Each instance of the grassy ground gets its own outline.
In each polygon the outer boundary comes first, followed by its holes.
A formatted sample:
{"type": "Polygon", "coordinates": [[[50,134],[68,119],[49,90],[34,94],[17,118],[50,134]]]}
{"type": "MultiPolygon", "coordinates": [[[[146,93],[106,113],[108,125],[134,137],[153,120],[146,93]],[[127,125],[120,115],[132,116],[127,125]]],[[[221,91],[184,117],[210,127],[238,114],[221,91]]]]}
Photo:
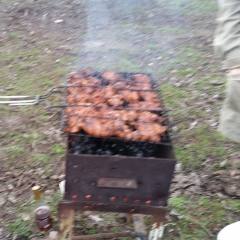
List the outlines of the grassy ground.
{"type": "MultiPolygon", "coordinates": [[[[20,236],[28,237],[32,238],[36,228],[33,220],[32,212],[34,208],[34,202],[31,196],[30,187],[35,184],[40,184],[45,190],[48,183],[54,187],[54,192],[49,201],[53,211],[53,216],[56,217],[56,213],[57,203],[62,197],[56,189],[56,182],[50,179],[52,175],[62,173],[61,167],[65,152],[65,148],[62,138],[59,136],[58,140],[54,140],[52,136],[57,134],[59,126],[58,120],[60,116],[46,109],[43,102],[39,105],[23,107],[16,107],[0,106],[1,120],[7,123],[4,127],[2,125],[0,136],[1,140],[0,144],[1,174],[13,173],[23,178],[23,183],[19,186],[21,191],[21,185],[27,184],[28,188],[23,195],[19,194],[14,204],[5,203],[4,208],[7,215],[2,226],[7,228],[11,234],[10,238],[20,236]]],[[[12,32],[5,35],[5,41],[0,46],[0,87],[2,90],[1,95],[29,95],[44,94],[51,88],[62,84],[68,70],[69,58],[60,58],[52,51],[57,45],[52,41],[46,40],[36,41],[36,36],[27,36],[22,32],[12,32]]],[[[61,104],[59,96],[50,98],[51,103],[56,103],[61,104]]],[[[13,178],[9,178],[6,183],[16,185],[13,178]]],[[[7,199],[7,192],[2,192],[4,199],[7,199]]]]}
{"type": "MultiPolygon", "coordinates": [[[[225,80],[223,74],[219,72],[218,62],[212,57],[209,46],[206,48],[198,43],[205,39],[209,36],[203,36],[199,41],[182,41],[178,47],[174,49],[174,53],[169,53],[171,48],[159,50],[158,38],[146,43],[143,48],[147,50],[143,55],[149,55],[153,59],[145,58],[141,64],[141,53],[136,59],[137,49],[127,52],[121,53],[119,63],[122,67],[126,66],[128,71],[137,71],[141,65],[148,66],[143,69],[154,72],[160,80],[163,98],[174,126],[176,136],[174,142],[177,159],[182,165],[182,171],[187,175],[191,172],[198,172],[200,176],[219,169],[236,170],[228,158],[239,150],[239,145],[228,140],[217,132],[217,125],[219,113],[225,87],[225,80]],[[227,159],[227,164],[221,165],[219,164],[227,159]],[[207,160],[211,162],[206,165],[207,160]]],[[[48,111],[41,106],[15,107],[0,107],[1,119],[8,123],[6,128],[1,127],[0,136],[0,156],[3,174],[14,172],[23,176],[30,184],[41,183],[45,189],[52,184],[54,191],[49,200],[53,210],[53,216],[56,217],[56,203],[61,197],[57,188],[57,183],[50,179],[52,175],[63,173],[59,166],[64,162],[65,148],[63,138],[54,139],[53,135],[58,131],[58,116],[48,111]]],[[[49,89],[62,83],[71,64],[75,59],[58,55],[56,49],[60,43],[52,39],[42,39],[37,42],[34,34],[14,30],[6,33],[0,45],[0,83],[1,95],[26,95],[43,94],[49,89]]],[[[191,197],[183,195],[170,198],[169,203],[170,207],[178,213],[174,216],[170,217],[165,230],[165,236],[175,240],[180,239],[216,239],[217,232],[225,225],[237,220],[240,207],[239,200],[218,194],[212,194],[204,191],[199,194],[195,194],[191,197]]],[[[27,200],[25,196],[20,196],[16,204],[6,204],[8,216],[4,224],[10,232],[11,236],[24,236],[32,238],[35,233],[35,226],[30,219],[26,221],[25,217],[33,207],[33,201],[31,197],[27,200]]],[[[216,4],[212,1],[188,0],[174,1],[167,5],[165,0],[157,0],[158,4],[164,4],[165,11],[190,19],[194,14],[194,19],[204,16],[214,19],[212,14],[216,12],[216,4]]],[[[181,25],[176,26],[172,23],[167,26],[158,27],[158,23],[153,21],[143,26],[146,34],[158,33],[167,36],[172,40],[176,34],[186,34],[189,30],[181,25]]],[[[141,28],[141,24],[134,23],[132,27],[136,32],[141,28]]],[[[193,33],[199,34],[204,30],[190,29],[193,33]]],[[[129,28],[127,20],[122,26],[123,29],[129,28]]],[[[96,228],[89,228],[89,233],[96,233],[96,228]]],[[[92,66],[97,66],[99,62],[93,62],[92,66]]],[[[9,179],[7,183],[11,184],[13,180],[9,179]]],[[[120,49],[110,49],[116,52],[120,49]]],[[[56,97],[53,101],[59,101],[56,97]]]]}

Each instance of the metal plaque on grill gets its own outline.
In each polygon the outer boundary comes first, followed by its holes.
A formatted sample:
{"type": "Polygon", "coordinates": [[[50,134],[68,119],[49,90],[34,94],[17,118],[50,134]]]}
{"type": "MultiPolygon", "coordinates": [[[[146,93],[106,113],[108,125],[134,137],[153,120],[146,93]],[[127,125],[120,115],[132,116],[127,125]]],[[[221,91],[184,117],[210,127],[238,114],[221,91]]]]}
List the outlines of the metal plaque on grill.
{"type": "Polygon", "coordinates": [[[98,187],[113,188],[122,188],[131,189],[135,189],[137,188],[137,184],[136,179],[130,179],[112,178],[99,178],[97,181],[97,185],[98,187]]]}

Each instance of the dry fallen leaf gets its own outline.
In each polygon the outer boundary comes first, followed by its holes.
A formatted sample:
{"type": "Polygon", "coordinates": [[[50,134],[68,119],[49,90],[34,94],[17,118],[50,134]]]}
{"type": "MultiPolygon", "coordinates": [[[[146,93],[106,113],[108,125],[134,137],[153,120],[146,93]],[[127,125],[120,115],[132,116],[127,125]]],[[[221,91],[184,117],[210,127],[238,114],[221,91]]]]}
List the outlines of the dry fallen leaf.
{"type": "Polygon", "coordinates": [[[23,221],[29,221],[31,218],[32,217],[28,214],[23,214],[21,218],[22,218],[23,221]]]}
{"type": "Polygon", "coordinates": [[[57,19],[59,20],[55,20],[54,23],[60,23],[64,21],[61,19],[57,19]]]}
{"type": "Polygon", "coordinates": [[[191,123],[188,129],[189,130],[193,129],[197,124],[198,122],[198,120],[195,120],[195,121],[191,123]]]}
{"type": "Polygon", "coordinates": [[[89,218],[94,221],[96,222],[105,221],[97,215],[89,215],[89,218]]]}

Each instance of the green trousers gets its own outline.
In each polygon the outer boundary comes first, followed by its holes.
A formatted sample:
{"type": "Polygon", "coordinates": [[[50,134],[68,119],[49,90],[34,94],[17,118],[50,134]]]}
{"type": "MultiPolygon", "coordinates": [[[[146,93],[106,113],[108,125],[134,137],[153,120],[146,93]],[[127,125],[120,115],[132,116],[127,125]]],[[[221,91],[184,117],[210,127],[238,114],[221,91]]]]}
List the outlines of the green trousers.
{"type": "MultiPolygon", "coordinates": [[[[223,69],[229,70],[240,67],[240,0],[218,0],[219,7],[219,11],[217,20],[218,24],[214,40],[214,44],[215,52],[222,58],[223,64],[223,69]]],[[[219,131],[225,136],[237,142],[240,142],[240,74],[227,74],[227,81],[226,96],[225,101],[222,108],[221,113],[219,125],[219,131]]]]}

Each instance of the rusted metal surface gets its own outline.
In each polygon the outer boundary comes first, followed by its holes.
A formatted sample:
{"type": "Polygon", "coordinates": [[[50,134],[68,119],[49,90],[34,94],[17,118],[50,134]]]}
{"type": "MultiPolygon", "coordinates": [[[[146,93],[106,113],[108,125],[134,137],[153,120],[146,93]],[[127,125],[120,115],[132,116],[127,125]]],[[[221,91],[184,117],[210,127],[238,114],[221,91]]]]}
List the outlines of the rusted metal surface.
{"type": "Polygon", "coordinates": [[[138,187],[136,179],[130,179],[112,178],[98,178],[97,181],[97,187],[110,188],[121,188],[132,189],[136,189],[138,187]]]}
{"type": "Polygon", "coordinates": [[[110,239],[122,237],[133,237],[135,236],[134,233],[127,231],[128,232],[124,232],[108,233],[104,233],[89,235],[74,236],[73,235],[72,240],[87,240],[104,239],[110,239]]]}
{"type": "Polygon", "coordinates": [[[109,203],[120,204],[139,205],[147,207],[150,206],[166,206],[166,203],[170,185],[176,161],[172,159],[142,158],[133,157],[115,156],[82,155],[81,155],[67,154],[66,179],[65,200],[79,201],[84,202],[109,203]],[[138,188],[134,189],[106,188],[98,188],[98,179],[103,177],[105,178],[136,179],[138,188]]]}
{"type": "Polygon", "coordinates": [[[129,204],[125,204],[103,203],[91,202],[73,201],[63,200],[60,202],[63,209],[73,209],[76,211],[90,211],[111,212],[125,213],[138,214],[155,215],[159,215],[164,218],[168,211],[168,207],[154,206],[146,206],[129,204]]]}

